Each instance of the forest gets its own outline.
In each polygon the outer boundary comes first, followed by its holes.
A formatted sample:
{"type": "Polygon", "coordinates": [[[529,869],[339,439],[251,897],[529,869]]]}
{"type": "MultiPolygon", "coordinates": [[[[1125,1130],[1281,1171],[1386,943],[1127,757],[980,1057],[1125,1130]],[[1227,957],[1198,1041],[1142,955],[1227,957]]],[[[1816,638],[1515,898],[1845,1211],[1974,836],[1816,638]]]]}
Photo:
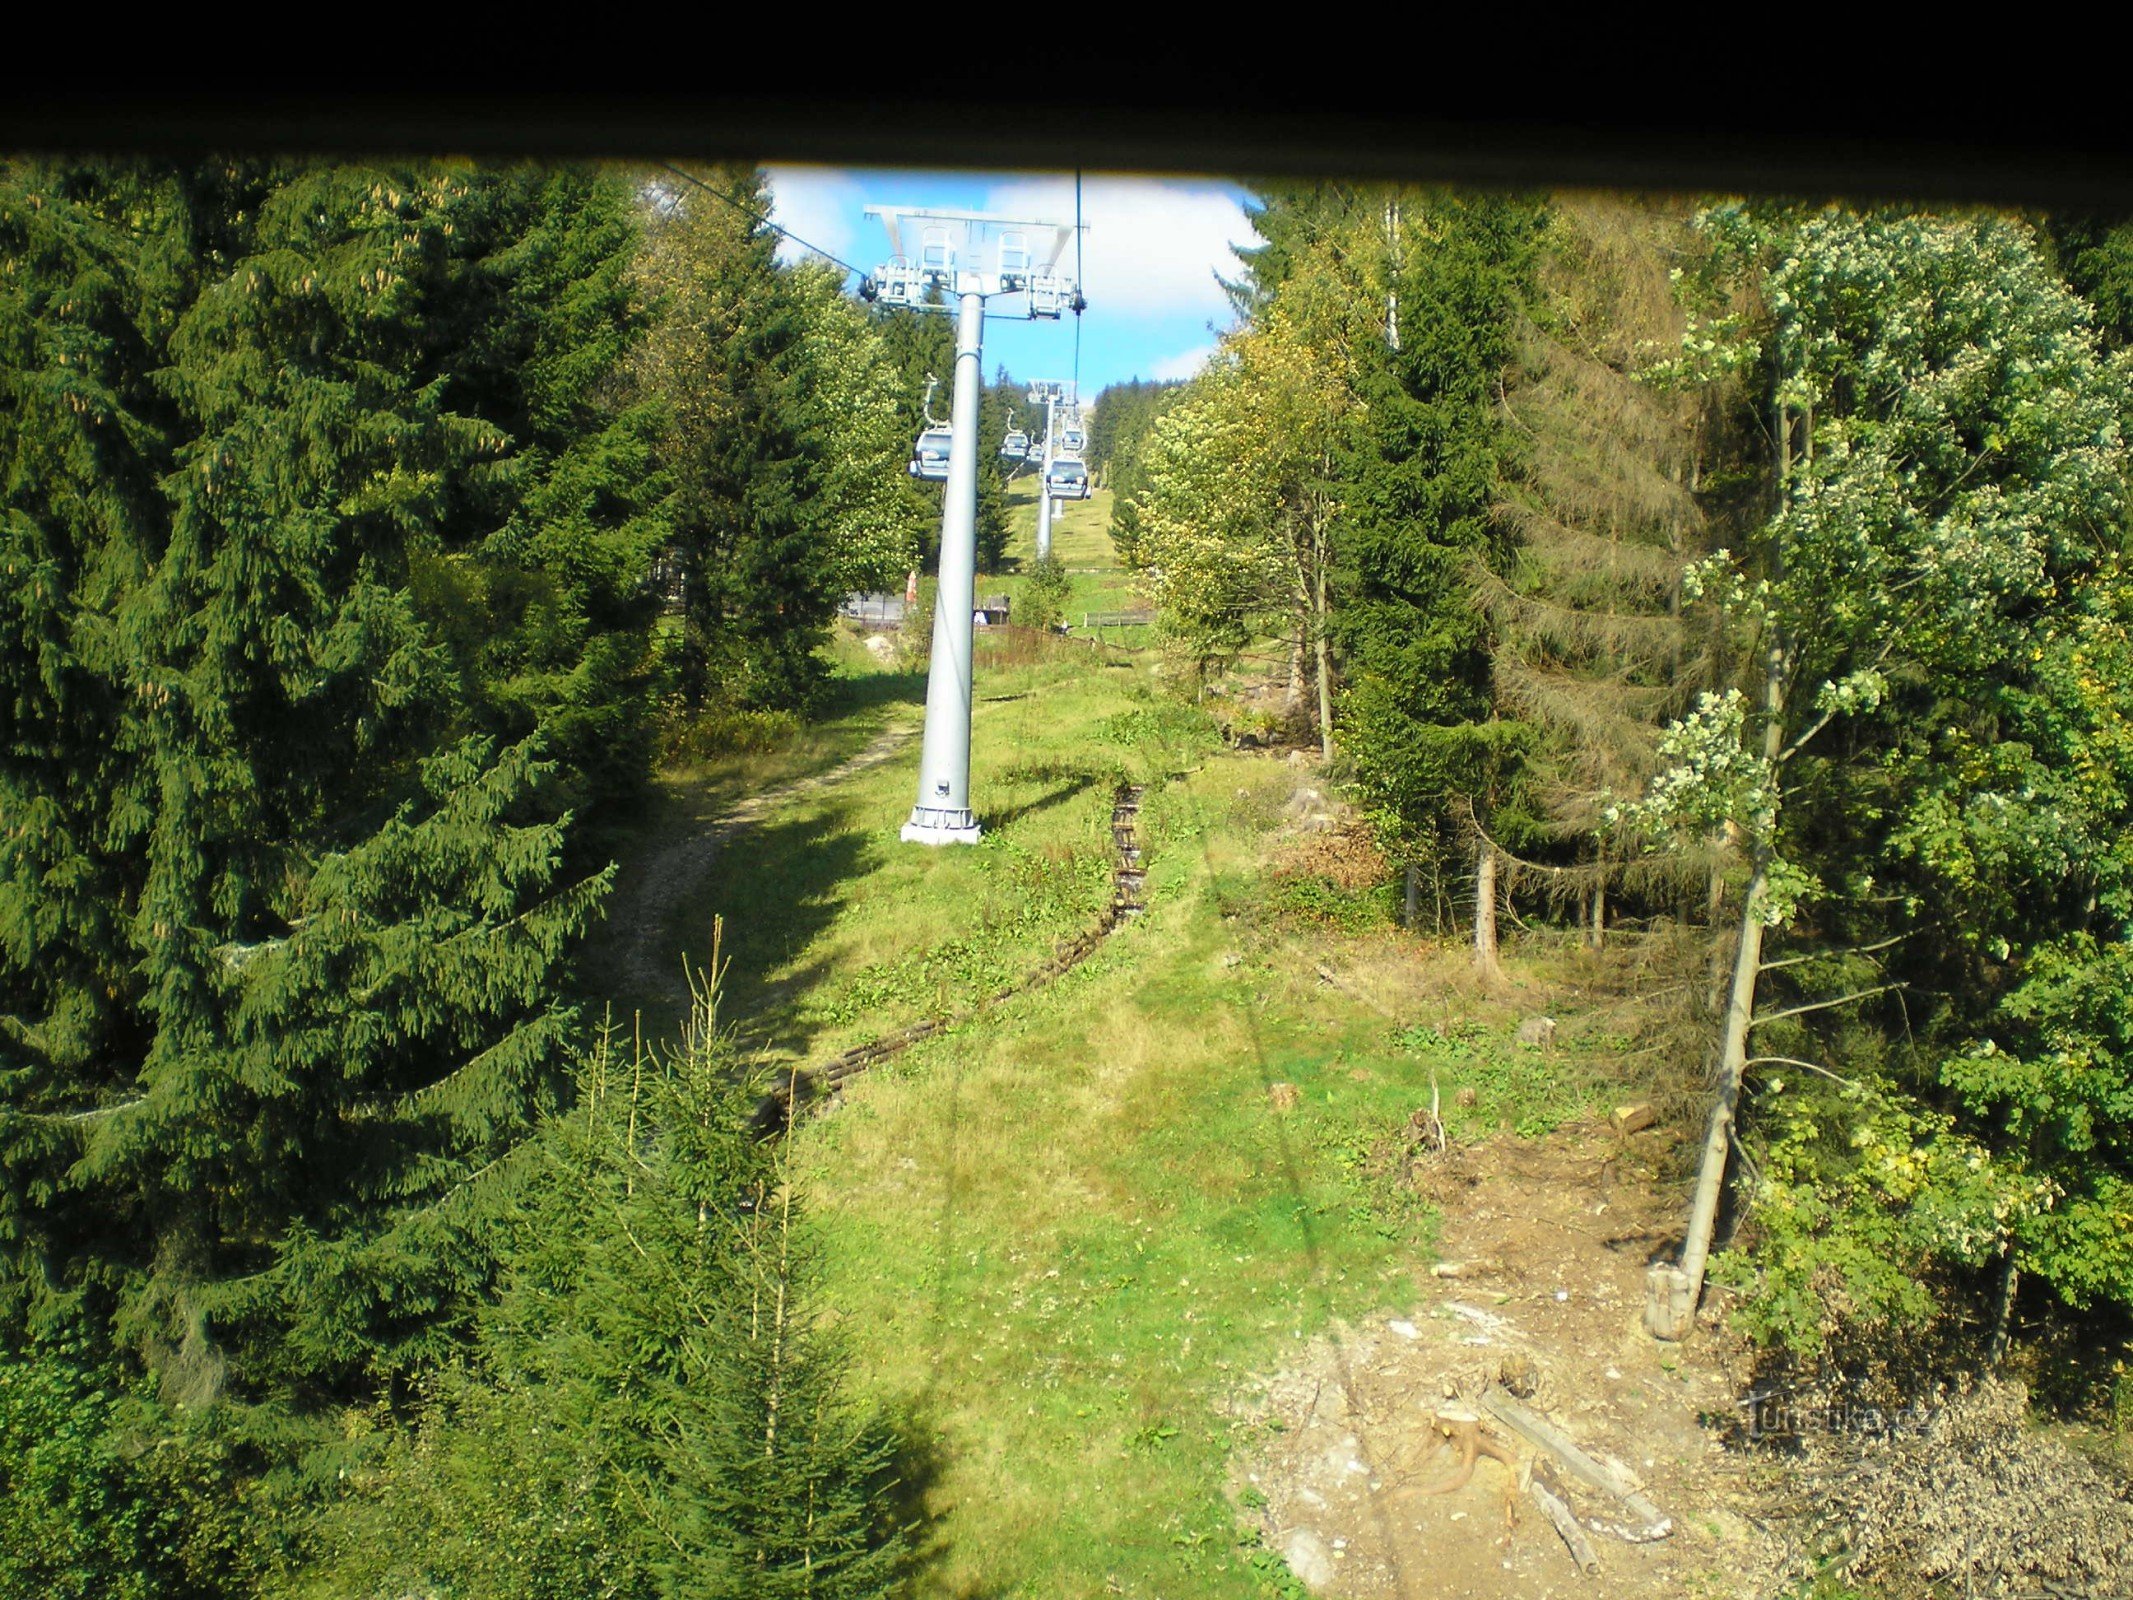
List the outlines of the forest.
{"type": "Polygon", "coordinates": [[[1657,1376],[1723,1346],[1733,1390],[1884,1400],[1924,1383],[2026,1385],[2011,1429],[2085,1494],[2048,1570],[1994,1544],[1934,1555],[1887,1508],[1772,1543],[1752,1575],[1709,1518],[1636,1593],[2111,1593],[2133,1567],[2133,227],[2108,218],[1722,197],[1504,194],[1321,181],[1258,183],[1216,353],[1192,380],[1111,385],[1089,407],[1094,498],[1061,526],[1065,560],[1031,560],[1032,491],[998,456],[1024,385],[997,369],[982,405],[978,564],[1024,624],[984,642],[979,733],[999,826],[957,865],[891,859],[895,803],[862,820],[843,794],[899,795],[931,608],[884,641],[838,620],[846,595],[903,589],[936,560],[940,496],[905,472],[928,384],[956,364],[950,319],[865,303],[831,267],[782,258],[760,169],[246,159],[0,163],[0,1597],[575,1597],[1423,1594],[1399,1559],[1296,1544],[1254,1473],[1290,1427],[1233,1394],[1460,1264],[1455,1163],[1610,1132],[1608,1182],[1642,1187],[1667,1249],[1624,1255],[1619,1327],[1657,1376]],[[1112,893],[1113,793],[1142,804],[1149,910],[1010,999],[1112,893]],[[935,1035],[805,1117],[796,1076],[826,1050],[926,1021],[935,1035]],[[1119,642],[1074,638],[1078,605],[1129,595],[1155,615],[1119,642]]]}

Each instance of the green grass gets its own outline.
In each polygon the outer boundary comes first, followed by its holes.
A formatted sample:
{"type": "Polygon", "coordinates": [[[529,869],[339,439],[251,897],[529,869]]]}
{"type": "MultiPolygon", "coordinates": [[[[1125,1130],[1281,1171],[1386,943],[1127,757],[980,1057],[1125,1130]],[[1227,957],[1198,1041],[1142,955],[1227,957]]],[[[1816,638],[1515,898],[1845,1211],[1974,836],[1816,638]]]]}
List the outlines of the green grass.
{"type": "MultiPolygon", "coordinates": [[[[1083,613],[1145,609],[1147,601],[1133,590],[1133,575],[1122,566],[1108,534],[1113,498],[1109,489],[1096,489],[1088,501],[1067,502],[1054,523],[1053,552],[1068,570],[1070,590],[1065,609],[1067,621],[1078,629],[1083,613]]],[[[1038,498],[1033,475],[1011,481],[1007,491],[1011,526],[1005,573],[982,576],[979,587],[986,592],[1019,595],[1035,553],[1038,498]]],[[[1108,629],[1105,637],[1130,644],[1145,643],[1146,628],[1108,629]]]]}
{"type": "Polygon", "coordinates": [[[715,911],[728,917],[728,1011],[772,1047],[809,1057],[960,1002],[1041,960],[1107,898],[1107,818],[1114,775],[1144,780],[1149,908],[1074,970],[850,1082],[841,1109],[803,1124],[789,1147],[825,1249],[824,1298],[853,1346],[855,1381],[920,1443],[934,1561],[918,1591],[926,1597],[1280,1596],[1279,1564],[1245,1544],[1223,1489],[1238,1434],[1220,1402],[1290,1359],[1334,1318],[1413,1306],[1435,1219],[1398,1178],[1408,1123],[1436,1067],[1447,1109],[1467,1083],[1480,1098],[1454,1130],[1540,1129],[1586,1108],[1600,1073],[1568,1051],[1547,1059],[1510,1043],[1524,1001],[1474,997],[1459,950],[1436,951],[1379,923],[1346,929],[1272,906],[1266,862],[1288,793],[1313,777],[1275,760],[1216,752],[1198,715],[1152,693],[1145,663],[1107,666],[1066,645],[1009,665],[989,639],[979,665],[972,797],[990,832],[979,847],[933,851],[898,843],[918,754],[797,800],[729,848],[686,937],[699,941],[715,911]],[[1298,1087],[1294,1112],[1269,1108],[1275,1082],[1298,1087]]]}
{"type": "MultiPolygon", "coordinates": [[[[1181,718],[1131,694],[1128,675],[1079,666],[1025,733],[1047,760],[1091,759],[1098,748],[1128,749],[1142,773],[1184,772],[1147,794],[1151,908],[1073,972],[852,1083],[841,1111],[804,1126],[792,1149],[828,1248],[828,1299],[853,1342],[864,1387],[930,1445],[940,1464],[928,1497],[944,1547],[924,1594],[1187,1596],[1279,1593],[1240,1536],[1223,1485],[1237,1436],[1218,1404],[1337,1318],[1413,1304],[1413,1275],[1430,1260],[1435,1219],[1396,1179],[1402,1133],[1436,1064],[1447,1101],[1465,1081],[1480,1087],[1472,1128],[1493,1127],[1541,1075],[1591,1081],[1510,1044],[1517,1008],[1487,1004],[1422,1050],[1408,1025],[1446,964],[1386,930],[1360,935],[1256,921],[1234,909],[1234,888],[1258,875],[1275,813],[1261,792],[1297,781],[1293,770],[1180,740],[1181,718]],[[1271,1084],[1295,1083],[1302,1103],[1287,1116],[1269,1109],[1271,1084]],[[1353,989],[1326,986],[1316,968],[1329,959],[1352,973],[1353,989]]],[[[891,853],[870,866],[864,900],[934,901],[926,880],[960,869],[953,859],[891,853]]],[[[824,970],[809,1004],[827,1009],[848,979],[824,970]]],[[[1548,1117],[1574,1113],[1575,1094],[1549,1101],[1548,1117]]]]}
{"type": "Polygon", "coordinates": [[[1232,1432],[1215,1407],[1251,1370],[1275,1364],[1333,1317],[1405,1300],[1404,1274],[1426,1249],[1428,1217],[1379,1209],[1356,1151],[1407,1115],[1413,1090],[1377,1018],[1312,1016],[1255,965],[1224,966],[1233,931],[1209,910],[1208,864],[1229,847],[1201,827],[1220,790],[1219,761],[1151,803],[1151,908],[1069,976],[854,1085],[844,1110],[803,1130],[794,1152],[831,1248],[828,1294],[855,1342],[868,1388],[937,1444],[943,1465],[931,1500],[949,1545],[926,1593],[1183,1596],[1251,1593],[1222,1485],[1232,1432]],[[1268,1087],[1294,1081],[1304,1103],[1286,1118],[1269,1112],[1268,1087]]]}
{"type": "Polygon", "coordinates": [[[1055,645],[1027,665],[996,665],[1004,640],[980,639],[973,719],[972,797],[985,833],[977,846],[932,850],[903,844],[898,835],[915,799],[919,744],[915,738],[889,763],[801,798],[721,852],[683,936],[702,949],[714,914],[729,924],[727,1002],[750,1041],[790,1057],[810,1060],[925,1017],[957,1013],[1049,958],[1057,942],[1090,925],[1111,897],[1109,818],[1114,786],[1136,767],[1137,753],[1104,740],[1100,723],[1117,710],[1126,686],[1055,645]]]}

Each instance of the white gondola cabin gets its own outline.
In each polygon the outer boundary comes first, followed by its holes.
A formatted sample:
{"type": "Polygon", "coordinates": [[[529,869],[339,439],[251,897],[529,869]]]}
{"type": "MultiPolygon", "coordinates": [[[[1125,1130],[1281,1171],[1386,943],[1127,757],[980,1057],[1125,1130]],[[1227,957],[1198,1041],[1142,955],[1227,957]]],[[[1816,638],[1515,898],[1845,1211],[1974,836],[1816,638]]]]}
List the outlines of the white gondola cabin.
{"type": "Polygon", "coordinates": [[[1084,500],[1089,499],[1092,492],[1086,464],[1076,456],[1063,455],[1054,459],[1046,471],[1044,482],[1045,492],[1050,498],[1084,500]]]}
{"type": "Polygon", "coordinates": [[[918,437],[908,469],[911,476],[927,481],[945,482],[949,475],[950,458],[953,442],[953,429],[947,426],[929,426],[918,437]]]}

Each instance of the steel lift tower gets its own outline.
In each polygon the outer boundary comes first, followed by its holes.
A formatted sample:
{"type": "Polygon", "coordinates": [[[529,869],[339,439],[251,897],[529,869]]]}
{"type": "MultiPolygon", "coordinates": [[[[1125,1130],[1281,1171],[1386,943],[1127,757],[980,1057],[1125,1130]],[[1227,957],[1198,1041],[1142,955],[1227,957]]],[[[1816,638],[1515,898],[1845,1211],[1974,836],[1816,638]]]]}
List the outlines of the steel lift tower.
{"type": "Polygon", "coordinates": [[[953,312],[958,320],[951,423],[953,436],[944,496],[939,574],[917,801],[900,837],[930,845],[976,842],[981,831],[969,803],[976,506],[983,323],[992,300],[991,315],[1057,319],[1062,311],[1083,309],[1077,285],[1059,266],[1077,225],[964,211],[868,206],[865,213],[880,218],[888,235],[890,258],[861,288],[862,296],[917,310],[953,312]]]}
{"type": "Polygon", "coordinates": [[[1026,395],[1030,404],[1044,407],[1045,426],[1038,482],[1040,494],[1035,556],[1040,560],[1050,555],[1052,527],[1055,511],[1048,478],[1055,455],[1055,415],[1061,404],[1072,406],[1074,385],[1053,380],[1034,382],[1026,395]]]}

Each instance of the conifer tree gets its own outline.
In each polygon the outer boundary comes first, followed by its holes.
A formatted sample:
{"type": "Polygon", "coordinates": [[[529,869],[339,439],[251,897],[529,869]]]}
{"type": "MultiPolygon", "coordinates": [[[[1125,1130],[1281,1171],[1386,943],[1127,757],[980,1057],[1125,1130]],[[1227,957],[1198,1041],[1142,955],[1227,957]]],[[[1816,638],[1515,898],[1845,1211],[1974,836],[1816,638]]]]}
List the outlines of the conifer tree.
{"type": "Polygon", "coordinates": [[[343,1520],[320,1575],[321,1593],[431,1585],[495,1599],[597,1593],[674,1600],[870,1600],[894,1588],[904,1548],[880,1501],[890,1462],[887,1436],[850,1403],[840,1347],[813,1307],[815,1261],[796,1194],[751,1122],[767,1084],[746,1070],[716,1018],[716,957],[678,1049],[624,1062],[602,1047],[585,1063],[575,1110],[550,1120],[535,1157],[544,1170],[515,1226],[510,1268],[466,1366],[447,1375],[413,1436],[402,1440],[343,1520]]]}
{"type": "Polygon", "coordinates": [[[451,647],[475,724],[508,741],[539,731],[572,797],[591,802],[636,791],[650,766],[650,718],[656,679],[650,636],[657,605],[648,580],[652,565],[671,540],[669,483],[655,459],[663,416],[656,400],[626,395],[621,379],[646,323],[632,276],[640,237],[633,196],[620,177],[578,168],[475,170],[452,210],[454,248],[464,259],[435,315],[450,407],[492,423],[509,441],[495,462],[452,483],[438,541],[413,553],[411,577],[424,617],[451,647]]]}
{"type": "MultiPolygon", "coordinates": [[[[676,195],[650,223],[643,282],[659,308],[636,368],[640,392],[660,402],[668,418],[660,458],[675,479],[674,540],[683,571],[685,630],[677,660],[680,691],[691,705],[804,706],[819,689],[825,672],[816,655],[847,584],[896,564],[910,524],[883,485],[906,457],[891,458],[878,392],[890,385],[886,356],[861,335],[860,319],[838,306],[818,270],[780,267],[773,233],[713,196],[693,190],[676,195]]],[[[760,211],[766,207],[761,173],[744,167],[715,173],[712,185],[760,211]]]]}
{"type": "Polygon", "coordinates": [[[1514,561],[1483,584],[1481,599],[1496,628],[1491,673],[1495,702],[1539,734],[1526,762],[1531,859],[1499,850],[1505,894],[1522,882],[1585,918],[1592,943],[1604,938],[1610,891],[1634,891],[1645,905],[1671,910],[1682,893],[1714,884],[1719,863],[1708,841],[1686,850],[1645,852],[1609,832],[1603,809],[1612,798],[1640,792],[1653,773],[1660,727],[1708,687],[1712,663],[1681,616],[1679,579],[1713,539],[1700,492],[1706,443],[1702,400],[1640,381],[1651,351],[1679,342],[1681,321],[1667,272],[1688,243],[1684,217],[1608,198],[1562,197],[1552,203],[1538,245],[1529,303],[1514,319],[1515,350],[1498,406],[1516,455],[1498,511],[1517,543],[1514,561]]]}
{"type": "MultiPolygon", "coordinates": [[[[168,414],[151,383],[160,306],[150,287],[141,242],[175,226],[176,198],[147,175],[73,173],[23,164],[0,177],[0,820],[0,1092],[9,1110],[39,1114],[0,1119],[11,1212],[50,1194],[74,1156],[68,1125],[43,1119],[86,1110],[128,1088],[114,1057],[127,1047],[129,1003],[139,989],[125,927],[140,890],[139,867],[113,833],[113,820],[144,805],[143,784],[121,750],[121,729],[137,724],[139,702],[125,692],[113,612],[160,555],[164,521],[157,481],[168,463],[168,414]]],[[[41,1321],[71,1300],[40,1239],[10,1228],[6,1298],[59,1296],[36,1310],[41,1321]]]]}
{"type": "Polygon", "coordinates": [[[1343,703],[1359,783],[1396,853],[1436,874],[1471,855],[1477,862],[1477,960],[1493,966],[1493,907],[1501,890],[1491,838],[1523,843],[1533,824],[1520,763],[1533,738],[1526,724],[1494,715],[1490,677],[1491,634],[1478,595],[1510,561],[1510,540],[1497,512],[1509,446],[1494,401],[1511,354],[1515,310],[1525,292],[1538,213],[1530,203],[1487,197],[1401,195],[1396,206],[1367,207],[1351,225],[1356,259],[1383,263],[1382,290],[1369,298],[1373,311],[1397,304],[1397,322],[1375,319],[1356,349],[1358,406],[1338,469],[1348,487],[1340,534],[1342,597],[1333,623],[1349,677],[1343,703]]]}
{"type": "MultiPolygon", "coordinates": [[[[105,680],[71,707],[115,767],[99,841],[136,876],[110,894],[96,958],[125,974],[117,983],[52,962],[45,970],[111,1012],[77,1071],[9,1077],[8,1210],[28,1310],[82,1315],[159,1368],[176,1397],[328,1391],[429,1355],[486,1269],[436,1204],[522,1132],[555,1070],[565,1014],[555,995],[567,945],[592,913],[603,879],[558,880],[564,818],[539,793],[551,768],[532,748],[464,737],[446,653],[420,619],[408,585],[413,553],[435,540],[453,494],[503,447],[496,428],[446,408],[430,353],[455,274],[453,210],[467,186],[445,171],[320,166],[172,179],[200,283],[189,304],[151,324],[174,446],[153,534],[103,527],[106,585],[82,660],[105,680]]],[[[70,512],[64,480],[45,478],[25,494],[13,526],[57,527],[70,512]]],[[[97,770],[89,762],[49,777],[33,809],[97,770]]],[[[13,1035],[58,1038],[34,1012],[13,1035]]]]}

